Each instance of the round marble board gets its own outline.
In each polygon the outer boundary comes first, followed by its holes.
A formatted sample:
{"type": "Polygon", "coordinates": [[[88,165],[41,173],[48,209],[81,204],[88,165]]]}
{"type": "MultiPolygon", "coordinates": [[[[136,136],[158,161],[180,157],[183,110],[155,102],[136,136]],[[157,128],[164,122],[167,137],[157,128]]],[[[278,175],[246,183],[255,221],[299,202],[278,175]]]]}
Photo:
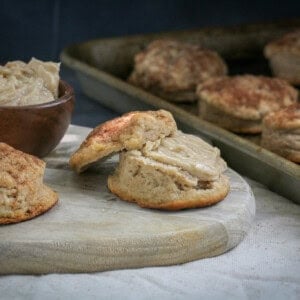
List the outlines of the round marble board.
{"type": "Polygon", "coordinates": [[[69,130],[57,148],[46,158],[47,166],[44,182],[59,193],[59,203],[48,212],[34,219],[17,224],[0,226],[0,274],[8,274],[17,273],[24,274],[92,272],[116,269],[178,264],[221,254],[238,245],[250,229],[255,213],[255,200],[249,185],[235,172],[229,169],[226,174],[230,177],[231,190],[228,196],[221,202],[211,207],[173,212],[168,212],[141,208],[134,204],[122,201],[108,191],[106,184],[108,174],[112,172],[116,164],[116,157],[102,163],[100,168],[78,175],[71,171],[68,166],[69,157],[91,129],[71,125],[69,130]]]}

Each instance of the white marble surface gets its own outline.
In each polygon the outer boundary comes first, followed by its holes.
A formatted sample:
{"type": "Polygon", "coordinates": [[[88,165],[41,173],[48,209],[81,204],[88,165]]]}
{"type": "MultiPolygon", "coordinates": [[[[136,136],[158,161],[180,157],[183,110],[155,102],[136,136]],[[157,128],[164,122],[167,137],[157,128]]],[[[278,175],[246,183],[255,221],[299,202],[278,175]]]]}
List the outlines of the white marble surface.
{"type": "MultiPolygon", "coordinates": [[[[126,299],[201,299],[300,299],[300,206],[286,199],[271,192],[261,185],[251,180],[247,180],[251,186],[256,199],[256,215],[253,226],[247,236],[237,247],[222,255],[174,266],[119,270],[88,274],[54,274],[38,276],[24,275],[0,276],[0,299],[126,299]]],[[[61,162],[62,167],[65,162],[61,162]]]]}

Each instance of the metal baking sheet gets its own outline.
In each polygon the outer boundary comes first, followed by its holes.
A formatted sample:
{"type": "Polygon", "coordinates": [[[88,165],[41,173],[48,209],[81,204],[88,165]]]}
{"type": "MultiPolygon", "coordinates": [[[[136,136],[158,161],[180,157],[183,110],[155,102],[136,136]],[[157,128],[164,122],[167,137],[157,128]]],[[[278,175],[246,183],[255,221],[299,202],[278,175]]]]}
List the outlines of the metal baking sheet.
{"type": "Polygon", "coordinates": [[[195,107],[191,105],[182,105],[169,102],[141,89],[128,84],[126,80],[133,66],[133,56],[151,41],[158,38],[169,37],[193,43],[199,43],[211,49],[218,51],[228,64],[230,74],[260,74],[271,75],[268,63],[263,56],[262,49],[268,41],[300,26],[300,19],[272,23],[254,24],[224,28],[206,28],[195,30],[163,33],[104,39],[96,39],[66,47],[61,54],[61,61],[75,71],[84,93],[104,105],[121,113],[134,110],[139,110],[163,108],[172,112],[178,123],[179,128],[186,132],[199,134],[208,139],[216,146],[221,149],[222,155],[231,167],[240,173],[264,184],[274,191],[300,204],[300,166],[285,159],[259,146],[259,138],[255,137],[251,139],[244,136],[234,134],[201,119],[195,114],[195,107]]]}

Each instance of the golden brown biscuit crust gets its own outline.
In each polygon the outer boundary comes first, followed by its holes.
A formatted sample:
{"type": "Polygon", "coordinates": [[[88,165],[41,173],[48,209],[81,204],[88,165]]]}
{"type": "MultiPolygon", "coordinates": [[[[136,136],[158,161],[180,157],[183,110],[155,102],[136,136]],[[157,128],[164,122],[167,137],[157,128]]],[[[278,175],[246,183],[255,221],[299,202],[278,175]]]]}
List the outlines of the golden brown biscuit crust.
{"type": "Polygon", "coordinates": [[[70,166],[79,173],[83,171],[93,163],[113,153],[119,152],[124,149],[128,150],[135,149],[139,149],[144,145],[146,141],[155,141],[171,134],[177,130],[177,127],[172,115],[168,112],[164,110],[160,110],[156,111],[136,111],[125,114],[120,117],[108,121],[98,126],[90,133],[77,151],[70,157],[70,166]]]}
{"type": "Polygon", "coordinates": [[[300,164],[300,104],[297,103],[279,111],[270,114],[265,117],[263,121],[263,126],[261,144],[264,147],[275,153],[279,154],[287,159],[300,164]]]}
{"type": "Polygon", "coordinates": [[[29,206],[29,207],[25,212],[21,210],[15,211],[15,213],[9,217],[0,217],[0,224],[7,224],[18,223],[24,221],[29,220],[46,212],[56,205],[58,201],[58,194],[48,187],[49,186],[44,185],[39,192],[39,193],[36,204],[29,206]]]}
{"type": "Polygon", "coordinates": [[[300,55],[300,28],[291,32],[287,33],[281,37],[275,40],[274,40],[267,44],[264,50],[264,53],[267,58],[269,58],[275,54],[284,52],[292,54],[300,55]]]}
{"type": "Polygon", "coordinates": [[[276,129],[294,129],[299,128],[300,130],[300,103],[296,103],[292,105],[291,105],[286,108],[279,111],[268,114],[263,120],[263,124],[268,127],[276,129]]]}
{"type": "Polygon", "coordinates": [[[197,84],[211,77],[225,75],[228,71],[225,63],[222,59],[216,52],[203,48],[199,46],[173,40],[162,39],[156,40],[149,44],[147,48],[139,53],[135,57],[135,65],[132,73],[128,80],[134,84],[172,101],[193,101],[196,99],[195,90],[197,84]]]}
{"type": "Polygon", "coordinates": [[[45,167],[45,163],[41,160],[33,156],[17,150],[4,143],[0,143],[0,224],[14,223],[30,219],[47,211],[57,203],[58,199],[57,194],[48,187],[43,184],[43,178],[45,167]]]}
{"type": "Polygon", "coordinates": [[[212,78],[203,83],[198,85],[197,92],[200,101],[205,101],[209,104],[216,107],[230,115],[243,119],[254,120],[261,120],[267,113],[278,110],[282,108],[297,102],[298,95],[298,91],[287,83],[287,82],[281,79],[262,76],[244,75],[230,77],[226,76],[217,78],[212,78]]]}
{"type": "Polygon", "coordinates": [[[284,130],[276,128],[276,129],[265,126],[263,128],[261,142],[261,146],[287,159],[296,163],[300,163],[300,141],[299,143],[300,130],[284,130]]]}

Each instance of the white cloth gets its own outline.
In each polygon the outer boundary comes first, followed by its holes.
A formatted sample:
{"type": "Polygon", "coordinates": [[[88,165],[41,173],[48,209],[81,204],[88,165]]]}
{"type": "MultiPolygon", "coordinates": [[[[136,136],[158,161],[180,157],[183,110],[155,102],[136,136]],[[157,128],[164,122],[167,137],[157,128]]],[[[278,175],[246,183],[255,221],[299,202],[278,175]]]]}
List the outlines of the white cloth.
{"type": "Polygon", "coordinates": [[[203,299],[300,299],[300,206],[282,197],[271,192],[262,185],[251,180],[247,179],[253,190],[256,200],[257,211],[255,221],[251,230],[244,240],[234,249],[217,257],[199,260],[181,265],[125,270],[120,270],[89,274],[53,274],[38,276],[29,276],[13,275],[0,277],[0,299],[203,299]]]}

